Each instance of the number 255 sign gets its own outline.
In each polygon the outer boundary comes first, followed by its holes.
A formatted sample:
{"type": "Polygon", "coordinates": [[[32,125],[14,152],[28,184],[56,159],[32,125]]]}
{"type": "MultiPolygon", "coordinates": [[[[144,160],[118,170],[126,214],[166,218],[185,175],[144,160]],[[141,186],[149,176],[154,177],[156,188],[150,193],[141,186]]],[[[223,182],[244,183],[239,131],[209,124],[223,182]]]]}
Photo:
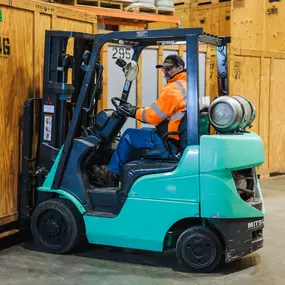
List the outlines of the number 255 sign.
{"type": "Polygon", "coordinates": [[[131,48],[117,47],[113,47],[112,50],[112,59],[123,59],[130,60],[131,58],[131,48]]]}

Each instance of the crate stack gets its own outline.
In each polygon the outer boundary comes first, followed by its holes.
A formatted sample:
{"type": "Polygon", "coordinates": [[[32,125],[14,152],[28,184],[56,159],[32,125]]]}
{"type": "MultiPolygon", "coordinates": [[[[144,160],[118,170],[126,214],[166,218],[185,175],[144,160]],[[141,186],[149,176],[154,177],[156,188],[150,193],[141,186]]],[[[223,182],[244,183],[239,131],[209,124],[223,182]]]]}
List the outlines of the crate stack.
{"type": "Polygon", "coordinates": [[[240,94],[252,100],[257,110],[257,117],[254,122],[253,131],[257,132],[263,139],[265,150],[265,162],[259,170],[260,175],[266,177],[285,172],[285,154],[284,150],[285,142],[285,96],[285,34],[284,30],[285,20],[285,1],[276,2],[265,0],[233,0],[232,7],[232,40],[230,54],[230,94],[240,94]]]}
{"type": "MultiPolygon", "coordinates": [[[[202,27],[206,33],[212,33],[210,34],[229,36],[231,27],[231,0],[174,0],[175,14],[176,16],[180,16],[181,20],[181,25],[179,26],[183,28],[192,27],[202,27]]],[[[149,29],[162,28],[168,28],[173,26],[165,24],[153,24],[149,25],[149,29]]]]}

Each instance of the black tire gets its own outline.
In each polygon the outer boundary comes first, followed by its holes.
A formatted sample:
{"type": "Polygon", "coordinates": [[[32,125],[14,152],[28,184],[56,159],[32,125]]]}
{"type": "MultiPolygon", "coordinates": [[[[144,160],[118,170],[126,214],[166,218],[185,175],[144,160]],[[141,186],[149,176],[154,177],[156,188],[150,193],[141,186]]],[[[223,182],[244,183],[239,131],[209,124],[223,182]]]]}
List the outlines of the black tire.
{"type": "Polygon", "coordinates": [[[37,206],[32,215],[31,222],[31,230],[36,244],[42,249],[48,252],[62,254],[70,251],[80,241],[83,236],[84,230],[84,223],[81,215],[76,208],[73,203],[65,199],[52,199],[43,202],[37,206]]]}
{"type": "Polygon", "coordinates": [[[211,271],[215,269],[221,261],[222,257],[223,248],[220,240],[215,233],[211,230],[205,227],[199,226],[195,226],[184,231],[180,236],[177,241],[176,248],[176,254],[179,262],[184,266],[188,268],[191,272],[206,273],[211,271]]]}

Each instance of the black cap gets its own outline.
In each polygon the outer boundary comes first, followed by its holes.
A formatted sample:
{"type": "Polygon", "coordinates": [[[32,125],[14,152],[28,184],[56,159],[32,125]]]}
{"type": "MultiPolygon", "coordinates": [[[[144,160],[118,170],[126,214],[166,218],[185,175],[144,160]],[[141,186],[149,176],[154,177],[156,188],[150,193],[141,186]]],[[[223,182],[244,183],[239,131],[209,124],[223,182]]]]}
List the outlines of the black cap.
{"type": "Polygon", "coordinates": [[[179,56],[174,54],[167,56],[164,61],[163,64],[156,65],[156,68],[168,67],[172,67],[172,66],[174,67],[183,66],[183,68],[185,67],[185,63],[183,59],[179,56]]]}

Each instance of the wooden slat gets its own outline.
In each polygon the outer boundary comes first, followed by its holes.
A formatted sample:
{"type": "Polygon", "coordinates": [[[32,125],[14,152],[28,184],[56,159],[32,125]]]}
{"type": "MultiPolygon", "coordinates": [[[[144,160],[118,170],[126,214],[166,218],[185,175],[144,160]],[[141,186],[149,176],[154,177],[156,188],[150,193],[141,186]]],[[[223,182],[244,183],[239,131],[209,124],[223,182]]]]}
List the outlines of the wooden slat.
{"type": "Polygon", "coordinates": [[[35,53],[34,60],[34,93],[36,97],[42,97],[43,85],[43,72],[44,58],[45,34],[45,30],[48,30],[52,28],[52,19],[50,15],[43,14],[35,11],[34,16],[34,49],[35,53]]]}
{"type": "Polygon", "coordinates": [[[104,109],[108,108],[108,46],[109,45],[105,44],[102,49],[101,53],[102,57],[101,62],[104,68],[103,71],[103,90],[101,102],[101,107],[104,109]]]}
{"type": "Polygon", "coordinates": [[[9,223],[14,222],[18,220],[18,214],[17,212],[13,212],[15,213],[11,213],[3,216],[0,216],[0,226],[5,225],[9,223]]]}
{"type": "Polygon", "coordinates": [[[259,113],[256,115],[259,116],[259,134],[263,140],[264,146],[265,156],[265,160],[264,164],[260,167],[258,172],[261,174],[268,173],[269,171],[269,139],[270,141],[269,132],[269,121],[270,99],[270,84],[271,64],[271,60],[267,58],[261,57],[261,69],[260,92],[260,106],[259,113]]]}
{"type": "MultiPolygon", "coordinates": [[[[160,94],[163,87],[163,75],[159,69],[157,70],[158,86],[157,84],[158,88],[158,94],[160,94]]],[[[162,63],[164,59],[163,56],[164,56],[164,52],[163,47],[159,47],[158,50],[158,64],[162,63]]]]}
{"type": "MultiPolygon", "coordinates": [[[[136,103],[137,107],[142,107],[142,70],[139,70],[138,76],[136,82],[136,103]]],[[[138,61],[138,64],[140,68],[142,69],[142,55],[141,55],[138,61]]],[[[142,124],[140,121],[136,120],[136,127],[139,128],[143,125],[142,124]]]]}
{"type": "Polygon", "coordinates": [[[0,0],[0,4],[9,6],[10,5],[10,1],[12,0],[0,0]]]}
{"type": "Polygon", "coordinates": [[[16,229],[14,230],[8,231],[0,234],[0,239],[6,237],[10,235],[12,235],[20,231],[16,229]]]}
{"type": "Polygon", "coordinates": [[[86,22],[90,22],[92,23],[97,22],[97,16],[91,13],[85,13],[81,11],[74,9],[67,5],[62,5],[49,3],[45,3],[41,1],[32,0],[13,0],[12,5],[13,7],[22,9],[27,10],[40,12],[46,14],[55,15],[68,19],[81,21],[86,22]]]}
{"type": "Polygon", "coordinates": [[[285,94],[285,60],[281,59],[275,59],[271,61],[270,95],[270,100],[269,119],[270,123],[269,128],[269,166],[270,172],[277,171],[285,170],[285,153],[284,149],[285,143],[285,111],[284,113],[285,105],[285,96],[282,94],[285,94]]]}
{"type": "Polygon", "coordinates": [[[226,5],[224,6],[220,6],[219,9],[219,23],[217,31],[217,34],[221,36],[230,36],[231,34],[231,7],[230,5],[226,5]]]}
{"type": "Polygon", "coordinates": [[[232,47],[233,54],[238,55],[254,57],[261,57],[272,58],[281,59],[285,59],[285,53],[276,52],[268,51],[256,50],[244,49],[236,48],[232,47]]]}
{"type": "MultiPolygon", "coordinates": [[[[230,59],[231,63],[230,78],[230,82],[231,94],[233,95],[235,94],[244,96],[253,102],[256,108],[258,114],[260,114],[259,104],[260,82],[261,58],[244,57],[233,55],[230,59]]],[[[250,130],[258,133],[259,129],[258,130],[259,124],[259,117],[258,115],[253,124],[253,128],[250,130]]]]}

